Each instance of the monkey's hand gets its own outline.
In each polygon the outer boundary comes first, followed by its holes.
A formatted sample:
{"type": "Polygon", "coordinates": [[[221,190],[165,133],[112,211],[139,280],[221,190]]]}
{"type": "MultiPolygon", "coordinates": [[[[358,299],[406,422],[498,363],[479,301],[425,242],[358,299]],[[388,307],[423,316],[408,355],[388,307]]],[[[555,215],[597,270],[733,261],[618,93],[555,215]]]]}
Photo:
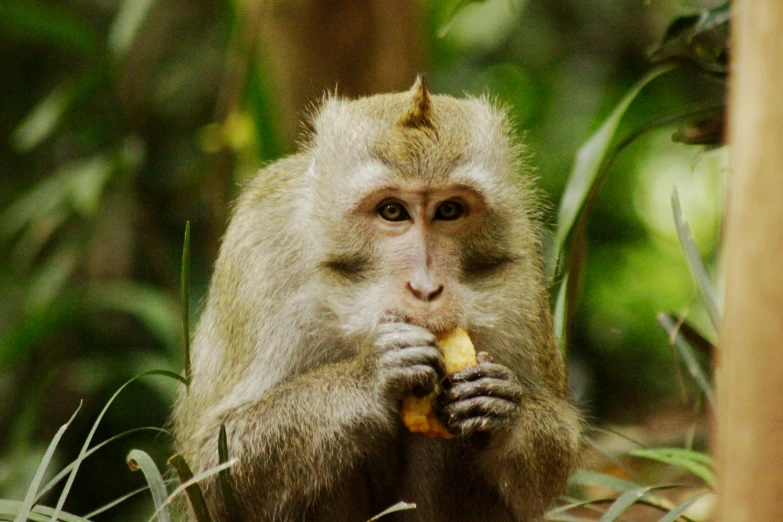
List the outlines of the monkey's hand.
{"type": "Polygon", "coordinates": [[[422,397],[432,392],[444,374],[444,362],[442,353],[438,347],[435,336],[426,329],[392,319],[381,323],[376,329],[374,343],[374,356],[376,361],[378,379],[383,394],[390,400],[396,403],[409,393],[422,397]]]}
{"type": "Polygon", "coordinates": [[[443,423],[450,431],[470,439],[477,447],[486,447],[495,435],[512,429],[520,413],[520,407],[524,391],[522,385],[516,375],[504,365],[493,363],[487,353],[479,353],[477,357],[478,364],[464,369],[449,375],[443,382],[444,391],[438,396],[439,415],[443,423]]]}

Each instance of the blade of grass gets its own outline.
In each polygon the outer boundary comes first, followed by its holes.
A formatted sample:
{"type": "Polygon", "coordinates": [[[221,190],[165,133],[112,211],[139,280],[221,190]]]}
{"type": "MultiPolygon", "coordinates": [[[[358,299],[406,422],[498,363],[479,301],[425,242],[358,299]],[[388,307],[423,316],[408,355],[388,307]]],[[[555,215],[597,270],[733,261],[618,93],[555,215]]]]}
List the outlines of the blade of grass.
{"type": "Polygon", "coordinates": [[[681,503],[668,513],[658,520],[658,522],[675,522],[683,513],[700,499],[705,496],[708,492],[703,492],[705,493],[698,494],[686,500],[681,503]]]}
{"type": "Polygon", "coordinates": [[[596,132],[579,150],[558,210],[558,229],[556,235],[557,250],[559,254],[563,252],[565,243],[578,216],[589,196],[594,192],[597,185],[596,179],[617,129],[624,115],[631,103],[643,88],[657,77],[675,68],[674,64],[664,64],[651,71],[637,82],[615,108],[610,115],[596,132]]]}
{"type": "Polygon", "coordinates": [[[622,492],[638,490],[641,486],[635,483],[603,473],[585,470],[581,470],[571,475],[570,482],[575,484],[595,486],[622,492]]]}
{"type": "Polygon", "coordinates": [[[673,341],[685,364],[688,371],[704,394],[713,410],[715,409],[715,398],[707,376],[699,364],[691,346],[684,337],[677,329],[676,322],[673,317],[665,313],[659,313],[657,317],[659,323],[669,336],[670,342],[673,341]]]}
{"type": "MultiPolygon", "coordinates": [[[[85,515],[85,518],[92,518],[110,509],[134,496],[146,491],[149,490],[149,485],[145,485],[130,492],[91,512],[85,515]]],[[[167,481],[168,485],[171,481],[167,481]]]]}
{"type": "MultiPolygon", "coordinates": [[[[166,430],[155,427],[141,427],[129,430],[113,436],[90,449],[85,453],[84,458],[86,459],[101,448],[114,441],[134,433],[144,431],[156,431],[166,435],[170,433],[166,430]]],[[[76,464],[75,460],[58,472],[46,485],[41,488],[35,498],[35,502],[39,502],[42,497],[65,477],[73,468],[76,464]]]]}
{"type": "Polygon", "coordinates": [[[53,456],[55,450],[60,440],[70,424],[80,410],[82,403],[80,404],[66,423],[60,427],[51,441],[37,469],[33,479],[28,488],[25,498],[22,503],[19,512],[13,521],[17,522],[26,522],[34,504],[34,499],[42,481],[46,470],[53,456]]]}
{"type": "Polygon", "coordinates": [[[156,509],[156,513],[160,522],[172,522],[170,506],[165,502],[168,496],[168,492],[163,478],[158,468],[150,456],[142,450],[134,449],[129,452],[126,460],[131,470],[135,471],[140,469],[144,475],[150,489],[156,509]]]}
{"type": "Polygon", "coordinates": [[[184,378],[180,375],[170,371],[164,370],[151,370],[140,374],[127,381],[114,393],[104,406],[95,421],[82,447],[78,456],[72,464],[72,469],[58,501],[58,506],[62,506],[66,499],[82,461],[86,458],[86,455],[93,437],[103,417],[112,403],[121,392],[129,385],[133,382],[142,377],[152,375],[159,375],[168,377],[184,383],[184,378]]]}
{"type": "Polygon", "coordinates": [[[563,302],[563,306],[559,312],[563,316],[554,318],[559,324],[558,329],[560,342],[567,347],[568,336],[573,325],[573,319],[569,313],[578,298],[580,290],[578,282],[582,279],[580,273],[583,268],[587,243],[585,236],[586,224],[585,214],[589,212],[589,208],[596,196],[604,176],[611,171],[612,164],[617,160],[623,151],[640,137],[654,130],[670,126],[674,124],[697,119],[721,109],[722,105],[708,104],[710,105],[698,104],[686,110],[651,121],[636,128],[610,149],[603,159],[594,181],[590,186],[590,191],[582,202],[582,206],[569,230],[562,239],[567,243],[557,250],[558,265],[556,273],[569,278],[569,282],[561,289],[563,302]]]}
{"type": "MultiPolygon", "coordinates": [[[[199,482],[204,479],[232,466],[237,460],[232,460],[230,461],[216,466],[196,475],[191,479],[177,487],[166,500],[164,506],[170,505],[173,500],[188,487],[199,482]]],[[[153,522],[157,516],[159,511],[164,507],[160,507],[149,519],[149,522],[153,522]]]]}
{"type": "Polygon", "coordinates": [[[672,192],[671,200],[675,223],[680,243],[686,258],[687,263],[692,274],[702,295],[712,323],[717,332],[720,322],[720,313],[718,307],[717,302],[708,273],[693,237],[693,235],[689,225],[683,216],[676,186],[672,192]]]}
{"type": "Polygon", "coordinates": [[[553,516],[545,515],[544,519],[548,522],[594,522],[594,518],[586,519],[588,518],[569,516],[571,515],[553,516]]]}
{"type": "Polygon", "coordinates": [[[554,330],[558,340],[561,344],[561,349],[565,355],[567,351],[566,327],[567,323],[567,301],[566,297],[568,285],[568,274],[565,274],[558,290],[553,314],[554,330]]]}
{"type": "MultiPolygon", "coordinates": [[[[221,492],[228,516],[229,521],[234,522],[241,521],[238,505],[236,501],[230,469],[227,468],[219,472],[219,483],[221,492]]],[[[219,462],[222,464],[229,461],[229,456],[225,423],[221,423],[219,432],[218,445],[219,462]]]]}
{"type": "MultiPolygon", "coordinates": [[[[5,521],[13,520],[20,513],[23,502],[19,501],[7,500],[0,499],[0,520],[5,521]]],[[[37,505],[28,514],[26,520],[37,522],[48,522],[54,510],[53,508],[37,505]]],[[[61,512],[59,516],[58,520],[65,522],[92,522],[86,517],[82,517],[65,512],[61,512]]]]}
{"type": "Polygon", "coordinates": [[[189,297],[190,275],[190,221],[186,221],[183,245],[181,272],[181,301],[183,330],[184,350],[184,368],[185,378],[189,383],[191,380],[190,339],[189,314],[189,297]]]}
{"type": "MultiPolygon", "coordinates": [[[[560,518],[555,518],[566,514],[567,511],[578,508],[588,508],[588,509],[597,511],[601,508],[596,507],[599,504],[608,504],[614,501],[614,498],[596,498],[598,499],[593,499],[572,501],[564,505],[549,510],[545,515],[545,520],[562,520],[568,517],[560,518]]],[[[594,518],[589,520],[594,522],[594,518]]]]}
{"type": "Polygon", "coordinates": [[[714,465],[711,457],[703,453],[692,450],[687,450],[680,448],[655,448],[651,449],[640,448],[629,451],[629,455],[656,461],[671,465],[685,470],[702,479],[711,487],[715,488],[715,476],[713,470],[714,465]]]}
{"type": "Polygon", "coordinates": [[[416,504],[402,501],[397,503],[378,514],[369,519],[368,522],[372,522],[376,521],[385,516],[390,514],[402,511],[416,509],[416,504]]]}
{"type": "MultiPolygon", "coordinates": [[[[200,485],[196,483],[186,488],[185,490],[196,518],[197,522],[211,522],[211,517],[202,491],[200,485]]],[[[174,467],[182,483],[186,482],[193,478],[193,473],[182,455],[176,454],[169,459],[168,463],[174,467]]]]}
{"type": "Polygon", "coordinates": [[[621,515],[634,504],[640,500],[650,491],[651,487],[643,487],[637,489],[625,492],[611,505],[604,515],[600,518],[598,522],[615,522],[619,517],[621,515]]]}

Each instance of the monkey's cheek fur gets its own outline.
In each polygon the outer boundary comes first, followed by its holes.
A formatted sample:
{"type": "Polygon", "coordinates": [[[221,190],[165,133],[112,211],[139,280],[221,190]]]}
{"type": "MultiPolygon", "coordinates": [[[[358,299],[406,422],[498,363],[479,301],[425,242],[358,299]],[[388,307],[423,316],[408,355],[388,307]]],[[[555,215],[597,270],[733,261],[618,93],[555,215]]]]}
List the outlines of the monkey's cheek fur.
{"type": "MultiPolygon", "coordinates": [[[[424,397],[409,395],[403,398],[401,412],[403,422],[410,431],[427,437],[449,439],[457,437],[447,429],[437,417],[436,412],[436,401],[441,389],[436,389],[434,392],[424,397]]],[[[439,345],[443,351],[444,357],[446,374],[449,375],[465,368],[476,365],[478,363],[474,346],[467,332],[461,328],[457,328],[437,338],[439,345]]]]}

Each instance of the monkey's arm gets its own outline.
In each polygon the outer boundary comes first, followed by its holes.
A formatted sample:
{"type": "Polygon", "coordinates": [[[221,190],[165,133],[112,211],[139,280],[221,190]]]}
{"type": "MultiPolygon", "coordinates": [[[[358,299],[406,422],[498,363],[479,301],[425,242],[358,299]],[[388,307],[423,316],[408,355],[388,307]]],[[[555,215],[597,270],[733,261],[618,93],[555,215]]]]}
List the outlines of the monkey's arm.
{"type": "MultiPolygon", "coordinates": [[[[232,470],[236,495],[243,513],[253,514],[256,520],[300,519],[310,504],[356,469],[366,455],[372,454],[384,435],[393,433],[395,426],[386,402],[378,394],[368,372],[362,369],[357,360],[323,367],[314,372],[288,381],[268,391],[258,401],[250,401],[222,413],[199,434],[202,439],[195,444],[201,454],[197,460],[212,465],[216,462],[218,423],[225,422],[230,457],[238,459],[232,470]]],[[[220,498],[212,502],[212,506],[223,506],[220,498]]],[[[211,483],[210,494],[217,495],[217,489],[211,483]]]]}
{"type": "Polygon", "coordinates": [[[490,445],[477,456],[477,461],[488,481],[496,487],[501,496],[521,521],[532,513],[542,514],[563,492],[568,475],[577,466],[581,449],[580,416],[568,402],[552,396],[542,395],[533,395],[523,398],[516,424],[513,430],[490,445]]]}
{"type": "MultiPolygon", "coordinates": [[[[369,342],[364,352],[346,361],[322,366],[306,374],[292,377],[267,391],[258,399],[224,407],[207,421],[189,444],[197,452],[194,459],[203,468],[217,462],[217,437],[220,423],[225,422],[230,457],[238,459],[232,470],[237,498],[244,513],[251,514],[255,520],[299,520],[334,488],[346,488],[346,483],[365,462],[380,452],[401,426],[398,405],[402,396],[414,390],[426,394],[432,390],[443,371],[443,361],[433,335],[422,328],[402,323],[389,323],[378,326],[373,344],[369,342]]],[[[213,497],[212,505],[222,509],[214,480],[207,488],[207,494],[213,497]]]]}
{"type": "Polygon", "coordinates": [[[564,490],[568,475],[578,465],[581,448],[580,415],[567,399],[559,396],[543,383],[537,382],[532,378],[520,378],[505,366],[484,360],[480,364],[449,377],[450,387],[444,394],[443,414],[450,429],[470,438],[473,443],[468,460],[484,477],[489,487],[495,489],[517,520],[536,520],[564,490]]]}

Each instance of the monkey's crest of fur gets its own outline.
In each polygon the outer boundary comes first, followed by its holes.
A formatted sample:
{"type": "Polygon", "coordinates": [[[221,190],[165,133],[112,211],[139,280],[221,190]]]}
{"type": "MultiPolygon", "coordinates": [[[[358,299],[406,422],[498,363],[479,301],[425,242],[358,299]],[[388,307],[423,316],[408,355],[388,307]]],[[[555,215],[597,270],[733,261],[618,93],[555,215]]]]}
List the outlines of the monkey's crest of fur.
{"type": "Polygon", "coordinates": [[[430,129],[434,129],[434,123],[432,119],[431,104],[430,94],[426,85],[426,81],[423,76],[418,76],[415,83],[410,91],[412,99],[412,107],[400,117],[397,124],[404,127],[419,129],[425,128],[430,129]]]}

